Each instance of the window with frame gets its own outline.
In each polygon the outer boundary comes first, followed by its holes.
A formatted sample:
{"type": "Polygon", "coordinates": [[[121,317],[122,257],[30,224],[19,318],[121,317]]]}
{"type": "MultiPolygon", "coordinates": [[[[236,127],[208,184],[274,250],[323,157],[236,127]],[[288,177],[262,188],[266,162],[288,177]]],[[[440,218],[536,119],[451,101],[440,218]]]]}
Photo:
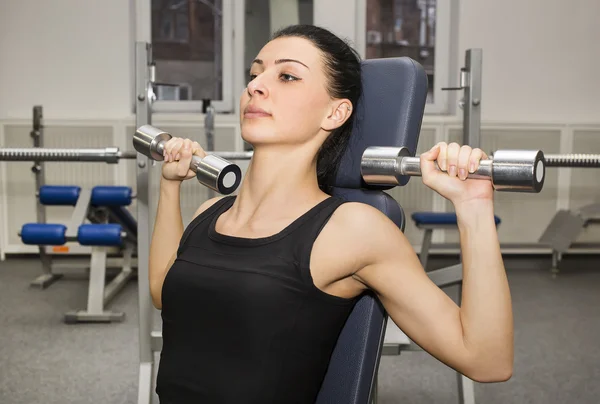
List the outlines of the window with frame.
{"type": "MultiPolygon", "coordinates": [[[[230,105],[228,86],[224,79],[229,66],[224,66],[224,62],[232,59],[226,56],[231,50],[232,44],[224,38],[225,27],[232,23],[229,17],[231,0],[151,0],[151,19],[152,53],[156,74],[155,93],[157,97],[156,109],[160,111],[162,100],[164,105],[171,101],[198,101],[206,99],[230,105]]],[[[181,102],[180,106],[173,109],[181,109],[181,102]]]]}
{"type": "Polygon", "coordinates": [[[366,23],[365,59],[407,56],[419,62],[424,68],[428,76],[429,88],[427,100],[429,111],[441,112],[445,107],[446,97],[442,92],[441,87],[447,84],[449,67],[448,60],[450,42],[449,38],[450,8],[447,0],[364,0],[366,8],[366,23]]]}
{"type": "Polygon", "coordinates": [[[245,0],[245,17],[244,54],[244,71],[246,79],[249,75],[250,63],[254,59],[261,49],[268,41],[272,34],[278,29],[289,25],[298,24],[313,24],[313,0],[280,1],[280,2],[269,0],[245,0]]]}

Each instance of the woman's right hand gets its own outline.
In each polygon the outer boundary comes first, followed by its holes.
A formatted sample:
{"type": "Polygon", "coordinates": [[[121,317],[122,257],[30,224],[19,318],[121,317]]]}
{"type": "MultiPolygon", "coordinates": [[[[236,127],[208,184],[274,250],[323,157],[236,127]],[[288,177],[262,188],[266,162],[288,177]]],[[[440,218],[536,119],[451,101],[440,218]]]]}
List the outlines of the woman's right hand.
{"type": "Polygon", "coordinates": [[[203,158],[207,155],[198,142],[188,139],[174,137],[166,141],[163,154],[164,158],[162,169],[162,175],[165,180],[183,181],[195,177],[196,173],[190,169],[190,165],[193,155],[203,158]]]}

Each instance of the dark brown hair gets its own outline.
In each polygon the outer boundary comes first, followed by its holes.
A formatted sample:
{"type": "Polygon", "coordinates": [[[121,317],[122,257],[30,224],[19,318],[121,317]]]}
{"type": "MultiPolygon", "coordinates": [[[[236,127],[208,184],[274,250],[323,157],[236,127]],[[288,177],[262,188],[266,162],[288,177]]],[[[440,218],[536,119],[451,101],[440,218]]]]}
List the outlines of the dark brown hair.
{"type": "Polygon", "coordinates": [[[309,40],[322,52],[326,74],[328,78],[328,92],[331,97],[339,99],[344,98],[349,99],[352,103],[353,109],[351,115],[343,125],[333,131],[322,145],[317,157],[317,177],[320,188],[327,193],[331,193],[331,188],[339,167],[341,159],[348,146],[354,122],[355,110],[362,91],[361,70],[361,60],[357,52],[345,41],[326,29],[311,25],[293,25],[281,29],[274,33],[272,39],[284,37],[299,37],[309,40]]]}

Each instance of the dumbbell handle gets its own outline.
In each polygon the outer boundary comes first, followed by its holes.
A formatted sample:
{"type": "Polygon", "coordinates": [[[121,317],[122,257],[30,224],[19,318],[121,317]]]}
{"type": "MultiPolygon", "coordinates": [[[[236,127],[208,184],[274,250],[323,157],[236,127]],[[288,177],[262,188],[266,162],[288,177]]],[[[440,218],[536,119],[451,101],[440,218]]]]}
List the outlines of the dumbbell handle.
{"type": "MultiPolygon", "coordinates": [[[[190,170],[196,173],[198,181],[204,185],[222,194],[230,194],[237,188],[241,180],[241,169],[236,165],[214,154],[210,154],[204,157],[193,155],[190,164],[190,170]]],[[[165,160],[163,155],[165,144],[172,136],[168,133],[150,125],[143,125],[137,129],[133,139],[134,148],[139,152],[155,160],[160,161],[165,160]]]]}
{"type": "MultiPolygon", "coordinates": [[[[476,171],[468,174],[467,178],[474,179],[491,180],[495,190],[517,192],[540,192],[543,186],[545,175],[545,162],[543,153],[538,150],[500,150],[494,153],[494,159],[481,160],[476,171]]],[[[404,147],[378,147],[374,146],[366,149],[361,159],[361,171],[363,179],[366,183],[372,185],[395,186],[401,184],[401,176],[422,176],[420,158],[411,156],[409,150],[404,147]]]]}
{"type": "MultiPolygon", "coordinates": [[[[400,175],[409,176],[421,176],[420,157],[403,157],[399,159],[399,168],[398,168],[400,175]]],[[[492,177],[493,160],[480,160],[478,168],[476,169],[474,173],[469,173],[467,178],[472,179],[485,179],[490,180],[492,177]]],[[[435,165],[438,170],[439,168],[436,161],[435,165]]]]}
{"type": "MultiPolygon", "coordinates": [[[[197,174],[197,173],[202,171],[204,169],[213,170],[213,167],[209,166],[205,168],[206,164],[205,158],[195,155],[193,155],[190,164],[190,170],[197,174]]],[[[156,152],[161,155],[163,155],[165,146],[166,144],[166,140],[159,142],[156,147],[156,152]]]]}

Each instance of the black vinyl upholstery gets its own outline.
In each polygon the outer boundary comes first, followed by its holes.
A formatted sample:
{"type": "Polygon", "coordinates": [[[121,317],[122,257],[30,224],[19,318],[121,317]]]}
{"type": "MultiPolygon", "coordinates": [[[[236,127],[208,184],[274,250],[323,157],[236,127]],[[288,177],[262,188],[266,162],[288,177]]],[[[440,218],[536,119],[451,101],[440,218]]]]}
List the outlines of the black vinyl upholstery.
{"type": "MultiPolygon", "coordinates": [[[[350,145],[342,161],[334,186],[333,194],[348,201],[366,203],[378,209],[388,216],[403,231],[406,219],[403,210],[394,199],[383,191],[389,187],[371,186],[363,183],[360,171],[360,161],[364,150],[370,146],[405,146],[415,155],[425,106],[428,86],[426,73],[421,65],[407,57],[365,60],[362,64],[363,94],[356,108],[357,113],[350,145]]],[[[356,304],[339,337],[330,361],[329,367],[315,404],[369,404],[376,377],[387,320],[386,311],[374,294],[370,292],[364,294],[356,304]]],[[[405,177],[400,184],[405,185],[409,180],[405,177]]]]}

